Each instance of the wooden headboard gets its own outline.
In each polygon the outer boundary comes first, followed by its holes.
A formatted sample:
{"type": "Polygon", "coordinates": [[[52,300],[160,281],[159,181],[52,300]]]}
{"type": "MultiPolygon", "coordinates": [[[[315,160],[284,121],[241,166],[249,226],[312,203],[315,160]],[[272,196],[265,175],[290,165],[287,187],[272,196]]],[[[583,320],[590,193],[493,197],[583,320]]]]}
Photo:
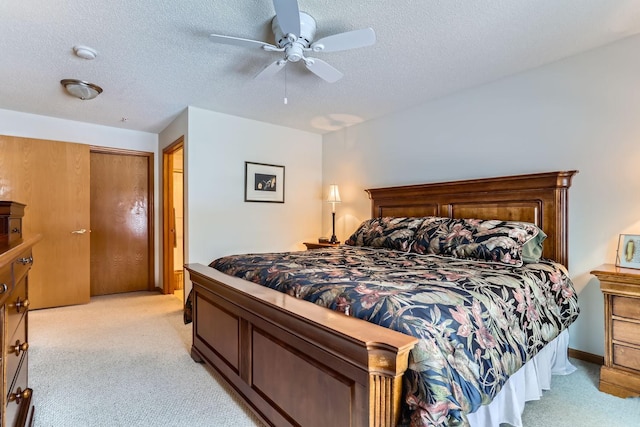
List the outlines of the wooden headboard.
{"type": "Polygon", "coordinates": [[[391,216],[436,216],[456,218],[496,219],[529,222],[535,224],[547,234],[543,249],[543,256],[568,266],[568,191],[572,178],[578,171],[554,172],[438,183],[371,189],[366,190],[371,200],[372,217],[391,216]]]}

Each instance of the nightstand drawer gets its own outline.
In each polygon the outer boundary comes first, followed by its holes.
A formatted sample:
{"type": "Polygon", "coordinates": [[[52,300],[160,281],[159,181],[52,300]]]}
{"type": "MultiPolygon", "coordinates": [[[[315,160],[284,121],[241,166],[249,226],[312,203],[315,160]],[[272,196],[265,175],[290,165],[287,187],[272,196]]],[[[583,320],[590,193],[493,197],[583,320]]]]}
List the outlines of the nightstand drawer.
{"type": "Polygon", "coordinates": [[[618,296],[612,296],[612,315],[617,316],[633,319],[640,320],[640,298],[633,298],[618,296]]]}
{"type": "Polygon", "coordinates": [[[323,243],[308,242],[304,242],[304,244],[307,248],[308,250],[311,249],[332,248],[341,246],[339,244],[323,243]]]}
{"type": "Polygon", "coordinates": [[[640,324],[618,320],[613,320],[612,325],[612,339],[615,341],[619,341],[640,346],[640,324]]]}
{"type": "Polygon", "coordinates": [[[636,349],[615,344],[613,346],[613,364],[619,366],[634,370],[640,370],[640,349],[636,349]]]}

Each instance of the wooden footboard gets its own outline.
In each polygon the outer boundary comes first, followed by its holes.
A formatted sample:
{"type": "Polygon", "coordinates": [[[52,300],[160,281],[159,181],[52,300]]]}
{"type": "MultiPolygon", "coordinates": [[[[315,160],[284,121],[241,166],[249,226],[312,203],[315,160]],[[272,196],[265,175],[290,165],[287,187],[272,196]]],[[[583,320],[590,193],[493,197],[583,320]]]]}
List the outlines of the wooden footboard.
{"type": "Polygon", "coordinates": [[[399,420],[403,374],[407,367],[408,353],[417,342],[415,338],[302,301],[271,289],[229,276],[201,264],[188,264],[187,268],[193,285],[193,338],[192,357],[197,361],[203,361],[217,370],[266,424],[278,426],[395,426],[399,420]]]}

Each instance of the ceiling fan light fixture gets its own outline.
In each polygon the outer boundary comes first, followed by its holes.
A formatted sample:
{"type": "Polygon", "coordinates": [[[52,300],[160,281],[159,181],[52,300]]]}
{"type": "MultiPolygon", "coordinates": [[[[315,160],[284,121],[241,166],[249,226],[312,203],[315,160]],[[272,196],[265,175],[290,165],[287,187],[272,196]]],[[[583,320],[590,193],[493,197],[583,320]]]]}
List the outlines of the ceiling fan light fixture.
{"type": "Polygon", "coordinates": [[[94,84],[79,80],[73,79],[64,79],[59,81],[69,94],[82,100],[88,100],[93,99],[103,92],[102,88],[94,84]]]}

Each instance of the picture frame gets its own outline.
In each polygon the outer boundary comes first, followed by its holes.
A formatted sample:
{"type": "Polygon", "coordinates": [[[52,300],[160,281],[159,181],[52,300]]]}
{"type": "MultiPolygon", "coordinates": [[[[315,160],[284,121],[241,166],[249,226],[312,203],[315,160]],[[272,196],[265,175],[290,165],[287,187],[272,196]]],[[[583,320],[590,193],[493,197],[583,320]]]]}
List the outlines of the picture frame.
{"type": "Polygon", "coordinates": [[[640,269],[640,235],[624,234],[620,234],[619,237],[616,259],[616,266],[620,267],[640,269]]]}
{"type": "Polygon", "coordinates": [[[285,187],[285,167],[277,165],[251,162],[245,161],[245,202],[255,202],[284,203],[285,187]]]}

